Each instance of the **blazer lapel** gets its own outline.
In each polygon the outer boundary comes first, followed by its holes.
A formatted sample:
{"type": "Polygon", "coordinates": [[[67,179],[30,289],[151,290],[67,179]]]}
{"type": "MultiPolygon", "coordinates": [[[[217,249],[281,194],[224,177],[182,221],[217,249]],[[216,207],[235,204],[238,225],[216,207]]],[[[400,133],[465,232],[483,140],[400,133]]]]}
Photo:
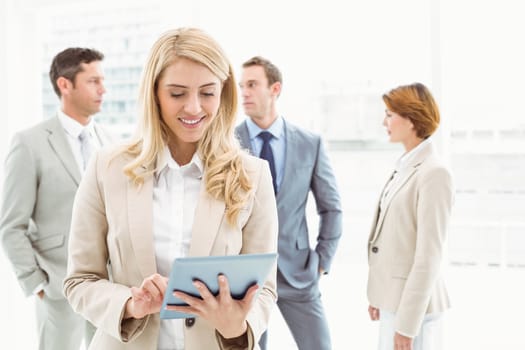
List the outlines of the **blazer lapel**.
{"type": "Polygon", "coordinates": [[[111,144],[112,140],[110,136],[100,127],[96,124],[94,126],[94,130],[97,137],[101,146],[105,146],[106,145],[111,144]]]}
{"type": "MultiPolygon", "coordinates": [[[[295,129],[284,121],[285,154],[284,165],[281,187],[280,185],[280,189],[286,188],[290,188],[289,182],[294,180],[294,176],[289,176],[287,175],[292,174],[295,169],[299,168],[297,163],[301,160],[301,156],[299,155],[292,154],[293,151],[302,149],[298,143],[298,141],[295,129]]],[[[279,199],[282,195],[281,191],[279,191],[276,196],[276,199],[279,199]]]]}
{"type": "Polygon", "coordinates": [[[223,220],[225,220],[225,202],[213,198],[206,192],[204,180],[195,212],[191,242],[189,252],[189,256],[206,256],[210,255],[215,238],[221,226],[223,220]]]}
{"type": "Polygon", "coordinates": [[[250,154],[254,155],[254,150],[252,149],[249,135],[248,128],[246,122],[247,121],[243,121],[237,129],[237,136],[241,146],[241,148],[248,150],[249,150],[250,154]]]}
{"type": "MultiPolygon", "coordinates": [[[[432,144],[427,144],[419,152],[414,158],[415,159],[410,160],[405,169],[405,170],[399,173],[399,177],[393,185],[389,192],[390,192],[385,199],[384,206],[383,204],[384,210],[379,210],[379,214],[373,233],[372,238],[369,242],[374,242],[377,238],[381,230],[384,219],[389,207],[392,200],[396,195],[399,190],[407,183],[410,178],[414,175],[418,168],[424,161],[433,151],[432,144]]],[[[381,205],[379,200],[378,207],[381,205]]],[[[384,187],[383,193],[385,189],[384,187]]]]}
{"type": "Polygon", "coordinates": [[[153,274],[157,271],[156,266],[155,254],[153,242],[153,219],[152,215],[153,201],[153,176],[147,176],[144,181],[144,184],[138,188],[128,180],[128,198],[129,228],[132,246],[136,256],[138,265],[144,278],[153,274]]]}
{"type": "MultiPolygon", "coordinates": [[[[386,214],[388,210],[390,204],[392,200],[395,196],[398,191],[403,187],[411,176],[418,170],[414,167],[408,169],[404,172],[399,174],[400,177],[398,181],[394,184],[390,190],[390,192],[385,199],[384,206],[383,204],[384,210],[379,210],[379,215],[375,229],[375,231],[371,242],[375,241],[380,231],[386,214]]],[[[380,206],[380,204],[377,205],[380,206]]]]}
{"type": "Polygon", "coordinates": [[[66,170],[70,175],[78,187],[81,177],[80,170],[73,155],[70,144],[67,140],[66,136],[58,117],[54,117],[56,118],[51,119],[48,125],[47,130],[49,134],[48,136],[48,140],[51,147],[64,166],[66,170]]]}

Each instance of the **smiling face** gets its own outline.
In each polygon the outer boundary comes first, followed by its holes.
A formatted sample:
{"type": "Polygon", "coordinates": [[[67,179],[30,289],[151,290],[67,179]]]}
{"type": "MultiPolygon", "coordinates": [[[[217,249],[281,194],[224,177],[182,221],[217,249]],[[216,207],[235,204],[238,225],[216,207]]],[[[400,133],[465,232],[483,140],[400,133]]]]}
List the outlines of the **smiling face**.
{"type": "Polygon", "coordinates": [[[220,79],[205,66],[185,58],[178,58],[166,68],[158,80],[156,94],[162,119],[169,129],[170,133],[168,142],[172,155],[176,158],[173,153],[186,152],[194,153],[200,140],[216,115],[219,108],[222,85],[220,79]]]}

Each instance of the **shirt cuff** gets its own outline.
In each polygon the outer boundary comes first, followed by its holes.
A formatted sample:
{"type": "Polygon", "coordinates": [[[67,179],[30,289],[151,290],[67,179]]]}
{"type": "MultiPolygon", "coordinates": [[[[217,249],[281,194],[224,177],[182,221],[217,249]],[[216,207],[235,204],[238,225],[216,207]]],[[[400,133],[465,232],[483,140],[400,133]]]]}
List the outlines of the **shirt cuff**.
{"type": "Polygon", "coordinates": [[[248,324],[247,331],[243,334],[235,338],[231,338],[227,339],[222,336],[217,330],[215,331],[216,335],[220,348],[220,349],[237,350],[254,349],[255,343],[253,333],[251,329],[248,324]]]}
{"type": "Polygon", "coordinates": [[[38,284],[34,289],[32,293],[33,295],[37,295],[41,290],[42,292],[44,288],[47,283],[41,282],[43,283],[38,284]]]}
{"type": "Polygon", "coordinates": [[[410,339],[414,338],[413,336],[405,334],[404,333],[399,331],[400,330],[396,330],[396,334],[397,333],[405,337],[412,338],[410,339]]]}

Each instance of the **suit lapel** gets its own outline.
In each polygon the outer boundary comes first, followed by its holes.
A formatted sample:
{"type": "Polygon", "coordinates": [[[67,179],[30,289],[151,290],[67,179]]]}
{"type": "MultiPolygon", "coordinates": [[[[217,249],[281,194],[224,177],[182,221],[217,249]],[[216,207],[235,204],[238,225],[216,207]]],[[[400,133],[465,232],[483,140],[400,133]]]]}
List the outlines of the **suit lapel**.
{"type": "MultiPolygon", "coordinates": [[[[390,192],[385,199],[384,206],[383,204],[384,210],[379,210],[379,214],[373,233],[372,238],[369,242],[374,242],[377,238],[381,230],[382,226],[385,216],[388,211],[390,204],[400,189],[404,187],[409,180],[416,172],[421,164],[432,154],[433,150],[432,144],[426,144],[412,160],[410,160],[405,169],[405,170],[399,173],[399,177],[392,186],[392,188],[388,191],[390,192]]],[[[379,200],[378,207],[381,205],[379,200]]]]}
{"type": "Polygon", "coordinates": [[[247,125],[246,121],[243,121],[236,130],[236,133],[241,146],[241,148],[248,150],[250,154],[254,155],[254,150],[252,149],[249,134],[247,125]]]}
{"type": "Polygon", "coordinates": [[[67,139],[64,131],[57,116],[56,118],[51,119],[46,129],[49,133],[48,137],[48,141],[51,147],[58,157],[66,170],[70,175],[74,181],[77,186],[79,185],[81,176],[80,171],[77,164],[72,152],[71,147],[67,139]]]}
{"type": "Polygon", "coordinates": [[[153,176],[147,176],[142,186],[138,188],[129,181],[127,193],[128,197],[129,229],[133,249],[137,258],[138,265],[144,278],[149,276],[156,272],[156,264],[154,247],[152,210],[153,206],[153,176]]]}
{"type": "Polygon", "coordinates": [[[205,181],[203,181],[197,206],[195,212],[190,249],[189,250],[189,256],[207,256],[211,254],[212,247],[222,222],[225,218],[225,202],[213,198],[206,192],[205,181]]]}
{"type": "MultiPolygon", "coordinates": [[[[282,181],[280,188],[287,188],[289,181],[294,181],[293,176],[287,176],[290,174],[298,167],[298,163],[301,157],[291,153],[292,151],[301,149],[295,128],[287,123],[283,120],[284,125],[285,153],[284,165],[282,181]]],[[[244,120],[237,130],[237,134],[242,147],[249,150],[251,155],[257,156],[252,148],[247,125],[244,120]]],[[[277,201],[282,196],[281,191],[279,191],[276,196],[277,201]]]]}
{"type": "MultiPolygon", "coordinates": [[[[377,234],[378,230],[376,229],[380,226],[379,219],[380,210],[379,207],[380,207],[378,203],[374,212],[373,219],[373,224],[369,234],[369,243],[371,243],[377,238],[377,234]]],[[[382,220],[381,218],[381,222],[382,224],[382,220]]],[[[379,203],[380,199],[378,202],[379,203]]]]}
{"type": "MultiPolygon", "coordinates": [[[[290,188],[289,181],[294,181],[294,177],[288,175],[293,173],[294,170],[298,168],[298,163],[301,157],[291,153],[295,150],[300,150],[302,149],[298,143],[298,139],[297,137],[296,130],[290,125],[283,120],[284,124],[285,151],[284,167],[283,172],[282,181],[280,189],[286,188],[290,188]]],[[[282,195],[281,190],[277,194],[276,199],[279,199],[282,195]]]]}
{"type": "Polygon", "coordinates": [[[101,146],[104,146],[110,144],[112,141],[110,136],[101,128],[96,124],[94,126],[94,130],[97,137],[101,146]]]}
{"type": "Polygon", "coordinates": [[[379,215],[372,240],[370,241],[374,242],[377,237],[381,229],[384,219],[389,207],[392,200],[400,189],[405,185],[410,178],[410,177],[418,170],[414,167],[408,169],[404,172],[399,174],[400,177],[392,187],[390,190],[390,192],[385,199],[384,206],[383,204],[384,210],[380,210],[379,215]]]}

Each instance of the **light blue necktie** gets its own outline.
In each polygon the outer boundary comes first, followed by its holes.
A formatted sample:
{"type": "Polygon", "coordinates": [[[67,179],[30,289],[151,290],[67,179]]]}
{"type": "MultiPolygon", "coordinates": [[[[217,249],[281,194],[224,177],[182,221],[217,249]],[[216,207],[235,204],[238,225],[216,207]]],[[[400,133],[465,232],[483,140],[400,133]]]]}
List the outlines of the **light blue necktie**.
{"type": "Polygon", "coordinates": [[[89,159],[93,150],[93,147],[91,142],[89,133],[87,129],[83,129],[83,131],[78,136],[81,143],[81,151],[83,162],[83,169],[85,170],[89,161],[89,159]]]}

